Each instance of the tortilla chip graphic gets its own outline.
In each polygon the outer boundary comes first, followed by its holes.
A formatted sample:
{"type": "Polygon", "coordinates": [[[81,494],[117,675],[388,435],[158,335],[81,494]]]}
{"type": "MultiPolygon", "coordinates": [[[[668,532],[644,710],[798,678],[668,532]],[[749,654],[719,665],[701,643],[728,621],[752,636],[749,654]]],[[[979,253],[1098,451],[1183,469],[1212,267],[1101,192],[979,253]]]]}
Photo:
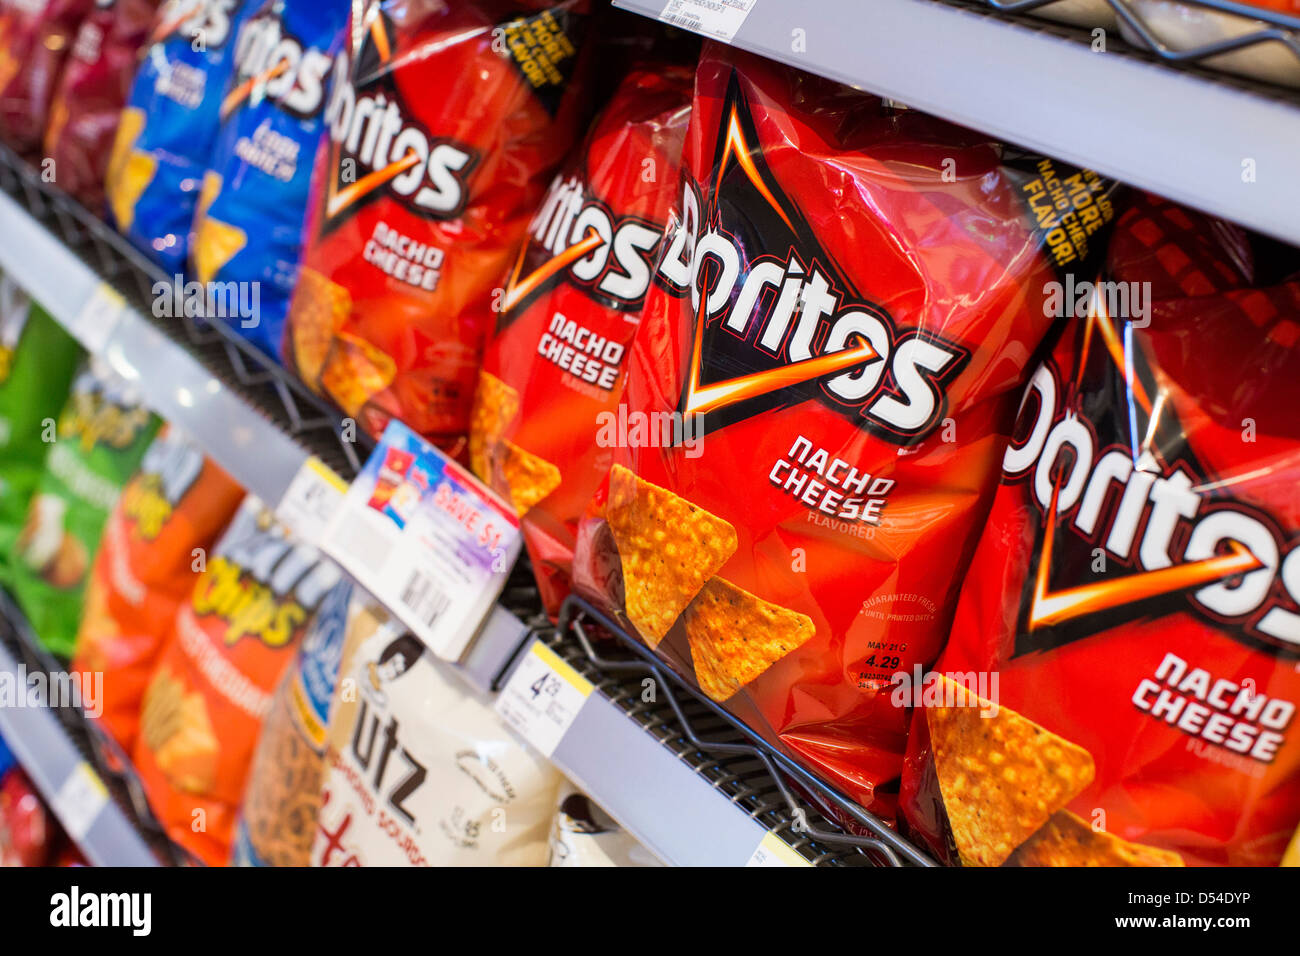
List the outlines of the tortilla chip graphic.
{"type": "Polygon", "coordinates": [[[773,664],[811,639],[815,633],[815,625],[807,615],[767,602],[719,577],[708,582],[686,610],[685,625],[698,684],[703,692],[716,702],[723,702],[763,673],[773,664]]]}
{"type": "Polygon", "coordinates": [[[926,711],[938,780],[958,851],[964,866],[997,866],[1090,783],[1094,775],[1094,762],[1089,752],[1007,708],[998,707],[994,716],[981,716],[994,710],[992,704],[941,674],[945,702],[953,699],[955,706],[928,707],[926,711]]]}
{"type": "Polygon", "coordinates": [[[119,230],[128,230],[133,223],[135,206],[154,176],[157,166],[156,160],[150,155],[133,148],[144,128],[145,112],[137,107],[126,107],[121,114],[105,177],[106,196],[119,230]]]}
{"type": "Polygon", "coordinates": [[[313,269],[304,267],[300,270],[286,325],[292,360],[304,382],[315,391],[320,391],[320,379],[334,336],[346,320],[351,310],[352,302],[350,293],[344,288],[313,269]]]}
{"type": "Polygon", "coordinates": [[[1177,867],[1185,865],[1180,855],[1175,852],[1126,841],[1108,833],[1094,830],[1086,821],[1067,810],[1061,810],[1011,855],[1004,865],[1027,867],[1177,867]]]}
{"type": "Polygon", "coordinates": [[[667,490],[643,480],[619,464],[611,469],[604,515],[622,562],[627,616],[650,646],[655,648],[695,596],[735,552],[738,540],[733,525],[667,490]]]}
{"type": "Polygon", "coordinates": [[[547,497],[561,483],[561,473],[556,465],[538,456],[532,454],[512,443],[506,442],[501,467],[509,492],[509,497],[521,517],[538,502],[547,497]]]}
{"type": "Polygon", "coordinates": [[[204,216],[197,228],[193,250],[195,270],[199,281],[206,284],[213,281],[222,268],[247,245],[247,235],[243,229],[215,219],[210,216],[204,216]]]}

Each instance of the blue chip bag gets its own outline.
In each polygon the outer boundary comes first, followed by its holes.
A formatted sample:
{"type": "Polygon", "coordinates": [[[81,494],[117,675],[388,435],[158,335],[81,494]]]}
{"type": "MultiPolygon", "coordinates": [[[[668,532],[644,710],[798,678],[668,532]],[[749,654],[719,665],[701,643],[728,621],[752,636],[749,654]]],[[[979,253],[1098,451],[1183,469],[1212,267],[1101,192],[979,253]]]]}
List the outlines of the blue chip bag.
{"type": "Polygon", "coordinates": [[[242,315],[232,325],[274,359],[280,360],[283,327],[296,277],[313,160],[324,129],[323,113],[335,44],[340,41],[350,7],[349,0],[265,0],[245,19],[235,42],[233,72],[220,108],[221,127],[213,157],[202,188],[205,204],[198,207],[190,240],[193,275],[201,282],[247,282],[256,295],[241,293],[238,300],[255,304],[253,316],[242,315]]]}
{"type": "Polygon", "coordinates": [[[170,272],[179,275],[186,264],[188,235],[219,129],[219,110],[233,63],[234,38],[247,13],[256,5],[250,0],[167,0],[160,8],[119,124],[105,180],[110,219],[133,243],[170,272]]]}

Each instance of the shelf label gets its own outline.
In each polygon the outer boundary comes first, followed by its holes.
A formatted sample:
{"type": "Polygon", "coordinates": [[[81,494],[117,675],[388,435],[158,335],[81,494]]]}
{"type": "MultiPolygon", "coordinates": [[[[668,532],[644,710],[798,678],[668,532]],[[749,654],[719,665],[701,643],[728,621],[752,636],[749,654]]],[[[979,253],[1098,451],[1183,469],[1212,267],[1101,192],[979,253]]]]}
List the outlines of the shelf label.
{"type": "Polygon", "coordinates": [[[124,297],[108,284],[101,281],[75,317],[69,330],[91,354],[98,354],[102,352],[111,334],[125,313],[126,305],[124,297]]]}
{"type": "Polygon", "coordinates": [[[477,482],[473,476],[395,418],[364,467],[341,500],[321,537],[321,548],[387,608],[438,657],[454,661],[462,656],[500,593],[521,548],[518,519],[513,509],[477,482]]]}
{"type": "Polygon", "coordinates": [[[544,643],[535,640],[497,698],[496,709],[506,722],[547,758],[551,757],[593,689],[593,685],[544,643]]]}
{"type": "Polygon", "coordinates": [[[275,509],[276,517],[301,541],[319,547],[322,537],[332,518],[338,511],[348,490],[348,484],[317,457],[311,456],[304,461],[275,509]]]}
{"type": "Polygon", "coordinates": [[[668,0],[657,18],[662,22],[726,42],[732,41],[758,0],[668,0]]]}
{"type": "Polygon", "coordinates": [[[747,867],[810,867],[811,863],[794,849],[773,833],[767,832],[746,864],[747,867]]]}
{"type": "Polygon", "coordinates": [[[87,762],[81,761],[66,778],[51,802],[55,814],[73,841],[81,841],[89,831],[101,810],[108,803],[109,795],[105,784],[87,762]]]}

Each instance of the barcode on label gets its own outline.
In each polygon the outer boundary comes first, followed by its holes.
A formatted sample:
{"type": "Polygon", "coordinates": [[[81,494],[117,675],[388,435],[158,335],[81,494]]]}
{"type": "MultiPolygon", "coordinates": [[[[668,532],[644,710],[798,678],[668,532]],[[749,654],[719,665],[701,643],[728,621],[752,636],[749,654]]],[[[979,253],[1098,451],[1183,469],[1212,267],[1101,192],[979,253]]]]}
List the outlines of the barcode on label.
{"type": "Polygon", "coordinates": [[[700,20],[696,17],[684,14],[675,14],[665,13],[661,15],[662,21],[689,30],[698,30],[700,26],[700,20]]]}
{"type": "Polygon", "coordinates": [[[401,593],[401,601],[408,608],[428,627],[432,627],[450,604],[450,597],[434,579],[418,570],[414,570],[401,593]]]}

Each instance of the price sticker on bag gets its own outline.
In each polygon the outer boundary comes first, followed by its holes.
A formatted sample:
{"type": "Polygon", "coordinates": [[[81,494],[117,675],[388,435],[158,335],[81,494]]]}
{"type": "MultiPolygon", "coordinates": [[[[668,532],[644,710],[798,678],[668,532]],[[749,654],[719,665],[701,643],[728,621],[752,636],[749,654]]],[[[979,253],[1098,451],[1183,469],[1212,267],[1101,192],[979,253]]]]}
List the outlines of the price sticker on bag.
{"type": "Polygon", "coordinates": [[[439,658],[456,661],[462,656],[500,593],[522,546],[515,510],[479,483],[472,475],[402,423],[393,418],[363,469],[348,489],[321,536],[321,548],[382,603],[439,658]]]}
{"type": "Polygon", "coordinates": [[[496,708],[506,722],[546,757],[550,758],[593,690],[593,685],[541,641],[534,641],[498,696],[496,708]]]}

